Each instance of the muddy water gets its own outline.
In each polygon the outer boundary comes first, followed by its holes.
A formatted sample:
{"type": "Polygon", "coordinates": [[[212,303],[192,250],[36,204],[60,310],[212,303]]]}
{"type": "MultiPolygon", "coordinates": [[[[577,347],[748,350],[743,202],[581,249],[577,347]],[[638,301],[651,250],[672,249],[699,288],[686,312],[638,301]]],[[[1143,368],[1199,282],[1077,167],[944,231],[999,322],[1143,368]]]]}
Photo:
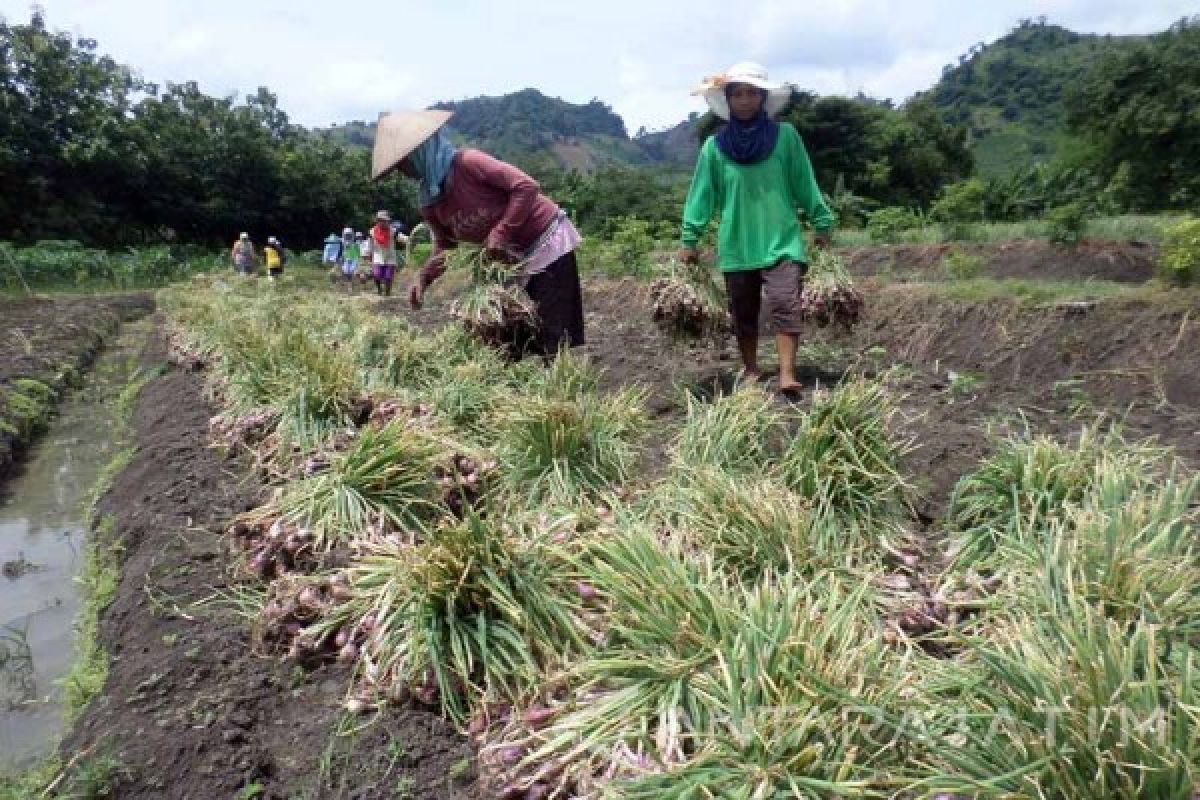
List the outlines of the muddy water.
{"type": "Polygon", "coordinates": [[[16,475],[0,488],[0,626],[0,772],[28,764],[53,750],[62,731],[63,719],[61,680],[74,660],[74,623],[81,604],[76,578],[82,571],[88,531],[86,512],[87,497],[104,466],[127,444],[117,415],[116,400],[136,370],[136,355],[149,330],[144,322],[127,326],[97,360],[82,389],[68,393],[48,431],[28,453],[16,475]]]}

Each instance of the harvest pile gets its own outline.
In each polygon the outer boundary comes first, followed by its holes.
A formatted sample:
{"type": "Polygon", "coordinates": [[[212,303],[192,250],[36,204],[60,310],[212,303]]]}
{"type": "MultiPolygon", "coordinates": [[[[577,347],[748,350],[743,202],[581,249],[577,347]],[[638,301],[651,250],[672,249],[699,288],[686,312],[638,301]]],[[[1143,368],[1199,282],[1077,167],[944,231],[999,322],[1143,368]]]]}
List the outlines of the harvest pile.
{"type": "Polygon", "coordinates": [[[805,318],[821,326],[836,325],[846,329],[851,328],[860,321],[865,299],[855,286],[840,256],[828,249],[814,248],[800,299],[801,310],[805,318]]]}
{"type": "Polygon", "coordinates": [[[470,276],[470,288],[452,303],[450,313],[472,337],[517,359],[535,345],[538,328],[537,314],[533,302],[516,280],[520,266],[491,261],[481,248],[460,246],[448,255],[448,268],[466,270],[470,276]]]}
{"type": "MultiPolygon", "coordinates": [[[[1098,427],[1067,443],[1022,435],[996,442],[992,454],[960,483],[939,537],[919,536],[901,458],[914,444],[899,433],[896,396],[886,383],[853,376],[800,408],[779,406],[754,386],[708,401],[692,400],[680,427],[650,429],[638,390],[600,393],[595,369],[578,355],[563,354],[550,366],[510,363],[457,327],[430,337],[342,298],[290,296],[285,305],[233,291],[183,291],[166,297],[181,358],[201,361],[226,412],[213,428],[218,443],[256,450],[277,490],[271,504],[232,523],[230,541],[262,597],[256,629],[262,649],[307,667],[336,659],[354,666],[345,708],[365,716],[394,703],[423,705],[455,722],[477,744],[484,795],[511,798],[879,797],[1189,798],[1198,784],[1200,689],[1195,633],[1200,615],[1200,558],[1195,545],[1198,481],[1166,452],[1098,427]],[[638,474],[639,457],[652,443],[669,464],[661,479],[638,474]]],[[[833,305],[832,321],[849,320],[849,306],[833,305]]]]}
{"type": "Polygon", "coordinates": [[[714,270],[702,265],[689,265],[672,262],[668,265],[668,274],[654,281],[650,288],[654,322],[675,341],[692,342],[712,339],[728,334],[731,324],[723,289],[714,270]]]}

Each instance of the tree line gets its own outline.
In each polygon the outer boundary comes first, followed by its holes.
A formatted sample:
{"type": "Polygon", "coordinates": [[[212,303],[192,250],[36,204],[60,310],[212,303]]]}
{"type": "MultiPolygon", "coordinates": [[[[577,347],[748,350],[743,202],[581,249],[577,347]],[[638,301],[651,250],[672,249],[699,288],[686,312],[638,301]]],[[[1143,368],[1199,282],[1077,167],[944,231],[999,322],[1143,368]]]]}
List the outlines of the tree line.
{"type": "MultiPolygon", "coordinates": [[[[155,84],[99,52],[96,41],[48,29],[43,13],[35,10],[27,24],[0,23],[0,238],[21,242],[63,238],[104,246],[170,241],[222,245],[243,229],[259,239],[275,234],[291,247],[308,247],[340,225],[365,226],[375,208],[388,207],[400,220],[416,221],[414,186],[398,177],[378,184],[369,180],[369,149],[293,124],[267,87],[243,98],[208,96],[193,82],[155,84]]],[[[797,93],[784,118],[795,125],[808,145],[820,183],[847,224],[861,223],[872,210],[895,206],[988,218],[1018,218],[1071,202],[1106,211],[1196,208],[1200,182],[1200,25],[1186,19],[1166,32],[1104,55],[1068,92],[1064,102],[1070,140],[1055,162],[997,180],[974,177],[966,129],[949,121],[928,97],[896,107],[888,101],[797,93]]],[[[607,233],[614,219],[636,217],[663,228],[677,223],[689,174],[669,166],[607,166],[587,175],[563,169],[537,151],[512,159],[540,180],[547,192],[568,208],[587,233],[607,233]]],[[[709,114],[695,123],[700,140],[720,124],[709,114]]],[[[608,109],[595,102],[580,112],[590,125],[608,109]]]]}
{"type": "Polygon", "coordinates": [[[415,217],[413,189],[398,179],[378,185],[369,181],[369,152],[336,144],[292,124],[268,88],[241,99],[204,94],[195,82],[152,84],[110,57],[98,54],[96,41],[49,30],[42,12],[34,12],[28,24],[11,25],[0,20],[0,110],[0,237],[20,242],[62,238],[106,246],[168,241],[225,244],[241,231],[250,231],[258,241],[273,234],[292,246],[312,245],[337,225],[367,226],[373,208],[389,207],[401,217],[415,217]]]}

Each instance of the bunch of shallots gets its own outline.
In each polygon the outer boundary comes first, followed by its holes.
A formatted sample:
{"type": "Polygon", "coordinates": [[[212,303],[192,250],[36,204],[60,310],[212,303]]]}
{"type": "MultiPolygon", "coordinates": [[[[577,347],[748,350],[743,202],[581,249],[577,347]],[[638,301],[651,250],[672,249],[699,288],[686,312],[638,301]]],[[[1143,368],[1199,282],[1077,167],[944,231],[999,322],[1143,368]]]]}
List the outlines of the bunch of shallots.
{"type": "Polygon", "coordinates": [[[680,265],[672,263],[668,276],[656,280],[651,286],[651,293],[654,322],[675,341],[697,341],[717,338],[729,332],[731,325],[724,294],[711,269],[697,265],[680,265]]]}

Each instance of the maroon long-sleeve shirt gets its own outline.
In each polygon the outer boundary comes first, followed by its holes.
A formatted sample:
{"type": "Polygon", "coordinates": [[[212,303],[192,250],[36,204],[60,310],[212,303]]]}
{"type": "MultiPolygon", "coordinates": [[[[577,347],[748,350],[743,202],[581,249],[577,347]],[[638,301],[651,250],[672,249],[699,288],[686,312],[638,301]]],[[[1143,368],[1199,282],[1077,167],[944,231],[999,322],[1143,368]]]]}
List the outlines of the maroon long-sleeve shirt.
{"type": "Polygon", "coordinates": [[[437,277],[445,270],[438,255],[462,242],[481,244],[487,247],[506,250],[519,258],[534,245],[558,215],[559,207],[541,192],[538,184],[529,176],[515,167],[478,150],[464,149],[457,154],[438,201],[420,210],[432,232],[435,242],[434,255],[424,273],[430,280],[437,277]]]}

